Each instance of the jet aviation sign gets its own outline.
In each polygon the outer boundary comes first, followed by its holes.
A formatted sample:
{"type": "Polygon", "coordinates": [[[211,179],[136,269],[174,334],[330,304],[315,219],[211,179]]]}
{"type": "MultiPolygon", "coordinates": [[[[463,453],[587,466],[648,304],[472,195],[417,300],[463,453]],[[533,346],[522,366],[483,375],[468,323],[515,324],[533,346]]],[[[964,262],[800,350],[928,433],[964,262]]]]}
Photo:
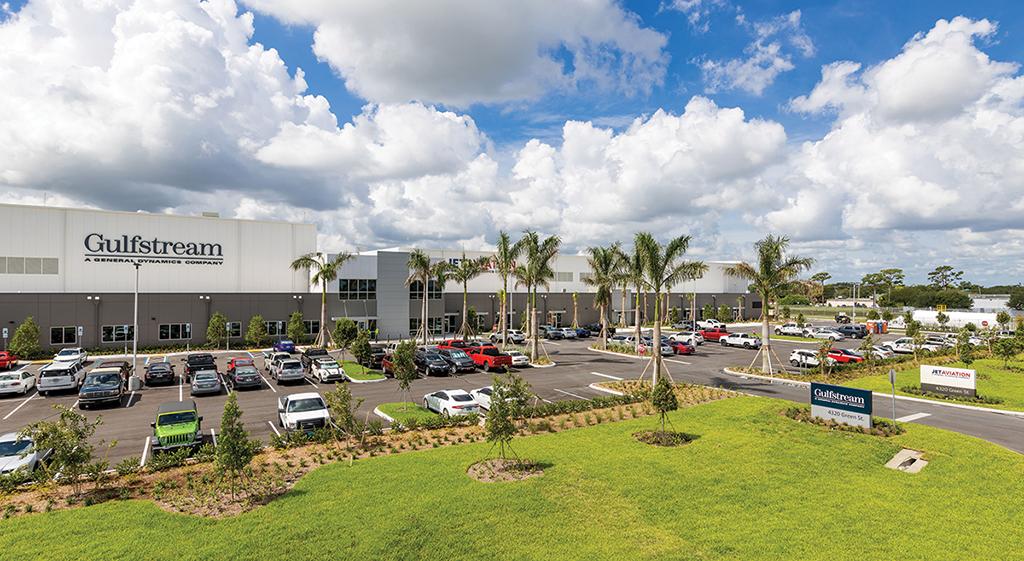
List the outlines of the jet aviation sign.
{"type": "Polygon", "coordinates": [[[923,391],[958,397],[976,397],[976,382],[977,378],[975,370],[928,365],[920,365],[920,386],[923,391]]]}
{"type": "Polygon", "coordinates": [[[147,239],[140,235],[130,236],[126,234],[110,237],[97,233],[91,233],[84,237],[84,261],[95,263],[144,263],[194,265],[222,265],[224,260],[222,245],[218,243],[173,241],[162,240],[156,237],[147,239]]]}

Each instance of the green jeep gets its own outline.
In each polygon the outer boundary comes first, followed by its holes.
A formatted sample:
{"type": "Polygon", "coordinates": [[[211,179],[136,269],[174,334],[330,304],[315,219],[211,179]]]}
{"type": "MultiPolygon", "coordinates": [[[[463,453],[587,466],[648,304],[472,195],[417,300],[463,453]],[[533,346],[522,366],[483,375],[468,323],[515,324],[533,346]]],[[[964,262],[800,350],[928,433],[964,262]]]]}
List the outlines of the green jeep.
{"type": "Polygon", "coordinates": [[[195,402],[191,400],[161,404],[157,410],[156,421],[150,424],[154,430],[154,435],[151,439],[151,447],[154,453],[158,451],[176,449],[182,447],[197,447],[203,443],[201,424],[203,417],[199,415],[195,402]]]}

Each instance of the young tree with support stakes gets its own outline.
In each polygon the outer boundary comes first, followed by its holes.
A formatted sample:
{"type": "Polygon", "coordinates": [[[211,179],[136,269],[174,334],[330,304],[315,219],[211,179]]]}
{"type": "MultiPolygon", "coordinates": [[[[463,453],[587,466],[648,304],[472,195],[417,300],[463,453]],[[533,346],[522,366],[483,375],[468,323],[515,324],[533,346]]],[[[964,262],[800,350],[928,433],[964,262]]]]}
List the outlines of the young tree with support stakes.
{"type": "Polygon", "coordinates": [[[858,350],[867,362],[870,362],[874,360],[873,348],[876,342],[875,336],[871,333],[868,333],[861,341],[858,350]]]}
{"type": "Polygon", "coordinates": [[[973,347],[970,342],[972,332],[966,328],[964,328],[959,331],[957,339],[957,351],[959,360],[967,366],[969,367],[974,361],[973,347]]]}
{"type": "Polygon", "coordinates": [[[361,367],[364,375],[366,371],[366,364],[372,361],[372,349],[369,340],[369,335],[367,330],[359,330],[357,335],[352,345],[352,352],[358,363],[361,367]]]}
{"type": "Polygon", "coordinates": [[[999,311],[996,315],[996,323],[999,325],[1000,329],[1007,330],[1012,318],[1009,313],[1005,311],[999,311]]]}
{"type": "Polygon", "coordinates": [[[946,314],[940,311],[936,316],[936,320],[941,328],[945,328],[946,324],[950,321],[950,317],[946,314]]]}
{"type": "Polygon", "coordinates": [[[348,318],[341,318],[336,321],[332,334],[336,346],[340,348],[342,352],[342,357],[343,361],[345,352],[355,340],[358,335],[359,330],[357,324],[352,320],[348,318]]]}
{"type": "Polygon", "coordinates": [[[241,420],[242,412],[237,402],[237,396],[236,392],[231,392],[225,404],[220,429],[220,433],[215,451],[215,465],[222,477],[228,480],[233,499],[236,495],[236,491],[239,480],[247,476],[247,470],[252,460],[258,453],[262,446],[259,441],[250,438],[241,420]]]}
{"type": "MultiPolygon", "coordinates": [[[[691,236],[679,236],[662,245],[650,233],[642,232],[635,235],[634,252],[639,255],[643,273],[643,286],[654,294],[656,303],[660,299],[662,291],[686,280],[700,277],[708,268],[706,264],[700,261],[684,261],[683,257],[687,251],[691,236]]],[[[662,358],[660,350],[661,340],[661,305],[656,305],[654,309],[654,326],[651,355],[654,367],[651,380],[656,384],[662,372],[662,358]]]]}
{"type": "Polygon", "coordinates": [[[227,317],[219,311],[212,313],[209,319],[206,336],[207,342],[215,347],[220,347],[224,345],[227,339],[228,335],[226,323],[227,323],[227,317]]]}
{"type": "Polygon", "coordinates": [[[816,352],[816,358],[818,359],[820,372],[823,377],[827,377],[831,366],[829,356],[832,350],[833,342],[830,340],[824,340],[819,346],[816,352]]]}
{"type": "Polygon", "coordinates": [[[666,422],[668,413],[678,409],[678,401],[673,386],[666,377],[661,377],[655,383],[652,390],[651,398],[652,406],[659,412],[660,427],[660,431],[663,435],[666,431],[666,422]]]}
{"type": "Polygon", "coordinates": [[[499,447],[499,457],[503,460],[507,459],[509,454],[514,454],[511,448],[511,443],[517,431],[516,419],[523,416],[523,410],[531,396],[528,383],[521,377],[512,373],[508,373],[503,377],[495,376],[493,380],[491,402],[485,421],[486,440],[499,447]]]}
{"type": "Polygon", "coordinates": [[[311,286],[320,285],[322,290],[320,322],[320,329],[312,345],[327,348],[333,345],[332,337],[327,325],[327,285],[337,279],[343,265],[356,256],[350,252],[340,252],[332,259],[328,259],[326,254],[319,252],[313,252],[302,255],[291,263],[291,268],[296,271],[304,270],[312,274],[309,281],[311,286]]]}
{"type": "Polygon", "coordinates": [[[399,343],[392,356],[392,366],[395,378],[398,382],[400,391],[404,397],[402,409],[404,411],[411,399],[411,385],[414,380],[418,378],[418,373],[414,362],[415,344],[414,340],[405,340],[399,343]]]}
{"type": "Polygon", "coordinates": [[[303,314],[297,311],[292,313],[286,327],[286,335],[297,344],[301,344],[306,332],[306,327],[304,321],[303,314]]]}
{"type": "Polygon", "coordinates": [[[251,317],[246,330],[245,337],[245,343],[251,347],[260,347],[266,344],[268,337],[268,333],[265,320],[261,315],[258,314],[251,317]]]}
{"type": "Polygon", "coordinates": [[[995,340],[992,351],[995,355],[1003,360],[1004,364],[1004,369],[1008,369],[1008,362],[1015,357],[1019,350],[1019,346],[1016,340],[1012,338],[1000,338],[995,340]]]}
{"type": "Polygon", "coordinates": [[[607,313],[612,303],[612,292],[616,282],[619,251],[619,245],[617,242],[608,247],[596,246],[587,249],[588,256],[587,261],[591,272],[590,276],[584,278],[584,283],[595,288],[594,305],[599,309],[601,329],[600,336],[602,349],[607,349],[608,331],[608,320],[607,313]]]}
{"type": "Polygon", "coordinates": [[[762,357],[762,372],[770,375],[771,332],[767,310],[783,289],[802,272],[812,266],[814,259],[785,255],[790,242],[787,237],[769,235],[755,244],[757,258],[756,265],[744,262],[727,269],[727,274],[750,280],[752,287],[762,296],[762,311],[761,315],[763,344],[760,350],[762,357]]]}
{"type": "Polygon", "coordinates": [[[459,282],[462,287],[462,294],[463,298],[462,307],[462,323],[458,331],[459,335],[464,338],[468,338],[476,333],[476,328],[470,324],[469,319],[468,294],[468,282],[476,278],[485,272],[490,260],[486,257],[468,259],[463,251],[462,257],[458,264],[451,267],[449,271],[449,278],[459,282]]]}
{"type": "Polygon", "coordinates": [[[493,260],[495,271],[501,279],[502,285],[499,304],[501,316],[499,327],[501,335],[502,350],[506,347],[508,340],[508,317],[509,313],[508,300],[508,279],[513,276],[516,266],[516,261],[522,249],[518,243],[513,243],[508,233],[500,231],[493,260]]]}
{"type": "Polygon", "coordinates": [[[524,263],[517,265],[514,272],[517,283],[526,286],[529,294],[530,302],[529,329],[531,341],[530,352],[530,359],[534,364],[539,358],[538,350],[539,328],[537,321],[537,291],[539,286],[549,286],[549,282],[554,278],[554,271],[552,267],[552,262],[556,256],[561,244],[559,236],[550,236],[542,240],[536,231],[526,231],[523,236],[516,245],[519,246],[519,254],[523,256],[524,263]]]}
{"type": "Polygon", "coordinates": [[[20,437],[30,438],[36,450],[51,450],[49,460],[40,466],[47,480],[54,480],[58,478],[63,481],[70,481],[76,494],[82,493],[82,476],[86,473],[93,458],[95,448],[91,440],[97,429],[102,423],[102,417],[91,422],[83,415],[63,405],[53,405],[54,409],[57,413],[57,419],[52,421],[46,420],[34,422],[19,433],[20,437]]]}

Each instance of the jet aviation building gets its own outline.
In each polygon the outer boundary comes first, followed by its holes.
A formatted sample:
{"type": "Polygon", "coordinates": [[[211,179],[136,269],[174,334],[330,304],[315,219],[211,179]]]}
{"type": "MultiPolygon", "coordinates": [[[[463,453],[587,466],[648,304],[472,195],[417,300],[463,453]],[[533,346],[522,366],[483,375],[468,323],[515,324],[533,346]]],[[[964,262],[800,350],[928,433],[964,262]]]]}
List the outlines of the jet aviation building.
{"type": "MultiPolygon", "coordinates": [[[[290,314],[302,311],[309,333],[319,330],[320,306],[319,287],[310,287],[307,273],[293,271],[289,265],[298,256],[317,250],[317,228],[312,224],[230,219],[213,216],[187,216],[0,204],[0,325],[11,336],[25,317],[32,316],[40,326],[40,344],[45,347],[82,346],[88,348],[130,346],[133,335],[133,304],[138,264],[140,346],[198,345],[204,342],[210,316],[217,311],[227,316],[232,341],[240,344],[252,315],[261,314],[272,337],[283,337],[290,314]]],[[[328,286],[328,315],[332,320],[347,316],[386,339],[406,337],[420,326],[422,287],[417,283],[407,284],[409,247],[362,252],[342,268],[339,278],[328,286]]],[[[585,256],[562,254],[554,262],[555,278],[540,293],[538,308],[543,321],[565,326],[572,322],[574,293],[579,323],[597,321],[592,288],[583,282],[589,273],[585,256]]],[[[726,262],[711,262],[703,278],[674,287],[669,305],[689,317],[691,295],[695,295],[698,316],[703,305],[726,306],[748,317],[761,306],[758,298],[746,293],[745,282],[725,274],[726,262]]],[[[462,309],[462,287],[450,282],[441,290],[433,283],[428,284],[428,326],[434,334],[450,333],[458,328],[462,309]]],[[[468,284],[469,302],[481,329],[488,329],[497,319],[501,281],[496,273],[488,271],[468,284]]],[[[525,288],[510,282],[510,322],[518,328],[526,305],[525,288]]],[[[462,250],[429,250],[430,258],[455,263],[464,256],[462,250]]],[[[621,292],[615,291],[612,319],[620,317],[621,292]]],[[[467,259],[491,255],[485,252],[464,252],[467,259]]],[[[631,321],[632,294],[626,317],[631,321]]]]}

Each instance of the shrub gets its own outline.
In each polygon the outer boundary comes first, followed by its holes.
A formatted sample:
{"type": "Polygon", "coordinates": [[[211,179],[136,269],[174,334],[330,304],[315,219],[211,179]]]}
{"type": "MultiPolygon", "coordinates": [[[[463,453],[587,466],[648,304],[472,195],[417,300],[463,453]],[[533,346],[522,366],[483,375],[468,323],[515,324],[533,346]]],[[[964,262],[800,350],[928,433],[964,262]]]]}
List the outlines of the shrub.
{"type": "Polygon", "coordinates": [[[258,314],[251,317],[246,330],[245,337],[245,342],[252,347],[260,347],[266,344],[268,340],[268,334],[264,317],[258,314]]]}
{"type": "Polygon", "coordinates": [[[42,355],[42,350],[39,342],[40,336],[39,327],[32,316],[28,316],[16,329],[10,342],[9,349],[21,358],[26,359],[36,358],[42,355]]]}
{"type": "Polygon", "coordinates": [[[872,417],[872,427],[868,428],[841,423],[832,420],[812,416],[809,408],[805,406],[794,406],[786,409],[783,415],[799,422],[804,422],[826,427],[830,429],[886,437],[902,434],[906,432],[903,426],[888,419],[872,417]]]}
{"type": "Polygon", "coordinates": [[[192,450],[183,446],[182,448],[157,453],[153,453],[146,465],[147,470],[154,472],[162,471],[182,466],[186,464],[192,450]]]}
{"type": "Polygon", "coordinates": [[[114,469],[118,475],[122,477],[137,473],[142,469],[140,465],[141,461],[139,457],[127,457],[117,464],[116,464],[114,469]]]}

